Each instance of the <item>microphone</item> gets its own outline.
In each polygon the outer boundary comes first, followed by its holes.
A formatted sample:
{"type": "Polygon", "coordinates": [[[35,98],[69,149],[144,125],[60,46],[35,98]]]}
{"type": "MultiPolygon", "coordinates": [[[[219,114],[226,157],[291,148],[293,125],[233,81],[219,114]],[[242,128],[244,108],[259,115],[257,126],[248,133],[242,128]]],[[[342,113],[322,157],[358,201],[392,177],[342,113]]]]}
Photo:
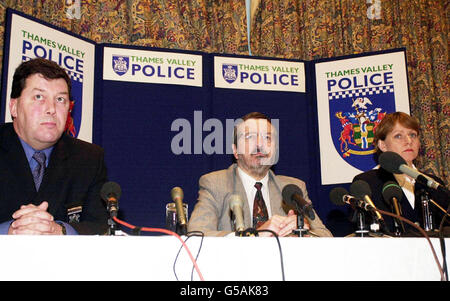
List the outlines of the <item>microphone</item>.
{"type": "Polygon", "coordinates": [[[121,194],[121,187],[115,182],[106,182],[102,187],[100,193],[100,194],[102,198],[107,204],[107,209],[110,214],[111,217],[117,217],[118,207],[119,209],[118,202],[119,198],[120,200],[121,194]]]}
{"type": "Polygon", "coordinates": [[[235,222],[236,236],[239,236],[238,232],[242,232],[245,230],[243,214],[243,207],[244,203],[241,197],[237,194],[232,194],[228,197],[229,201],[229,206],[233,213],[235,217],[235,222]]]}
{"type": "Polygon", "coordinates": [[[441,184],[430,177],[407,165],[405,160],[398,154],[394,152],[387,151],[382,153],[379,157],[379,162],[381,167],[389,172],[397,174],[405,174],[413,178],[420,183],[425,185],[433,189],[442,191],[449,194],[449,191],[441,184]]]}
{"type": "Polygon", "coordinates": [[[329,194],[329,197],[332,203],[339,206],[347,204],[351,205],[353,207],[365,208],[365,202],[350,195],[346,189],[342,187],[336,187],[331,190],[329,194]]]}
{"type": "MultiPolygon", "coordinates": [[[[387,181],[383,186],[382,190],[382,194],[383,198],[388,205],[390,205],[396,215],[400,216],[402,215],[401,208],[399,202],[401,201],[403,194],[401,187],[396,183],[393,181],[387,181]]],[[[402,221],[395,218],[397,225],[400,224],[403,231],[405,233],[405,229],[402,221]]]]}
{"type": "Polygon", "coordinates": [[[288,184],[283,188],[282,193],[282,197],[286,204],[291,206],[295,206],[299,212],[305,213],[309,219],[314,220],[315,216],[312,206],[312,204],[304,199],[302,190],[294,184],[288,184]]]}
{"type": "Polygon", "coordinates": [[[174,187],[171,191],[171,195],[172,199],[175,204],[178,221],[181,228],[181,234],[185,235],[187,231],[186,226],[187,228],[186,217],[185,212],[183,206],[183,201],[184,195],[183,190],[179,187],[174,187]]]}
{"type": "Polygon", "coordinates": [[[363,237],[368,235],[369,231],[366,228],[365,221],[365,217],[361,209],[368,210],[367,204],[362,200],[350,195],[346,189],[342,187],[336,187],[331,190],[329,195],[330,199],[334,204],[339,205],[349,204],[355,210],[355,214],[352,218],[352,222],[357,222],[357,230],[355,231],[355,235],[363,237]]]}
{"type": "Polygon", "coordinates": [[[403,193],[402,190],[398,184],[397,184],[393,181],[387,181],[383,186],[382,191],[382,195],[384,199],[387,204],[394,208],[395,212],[397,215],[401,215],[401,211],[399,207],[399,202],[401,201],[403,193]]]}
{"type": "Polygon", "coordinates": [[[377,211],[375,206],[371,199],[371,191],[370,187],[368,183],[362,180],[356,180],[356,181],[352,183],[350,187],[350,191],[351,195],[353,195],[357,198],[365,201],[366,202],[365,209],[374,212],[377,220],[380,222],[384,222],[384,220],[380,213],[377,211]]]}

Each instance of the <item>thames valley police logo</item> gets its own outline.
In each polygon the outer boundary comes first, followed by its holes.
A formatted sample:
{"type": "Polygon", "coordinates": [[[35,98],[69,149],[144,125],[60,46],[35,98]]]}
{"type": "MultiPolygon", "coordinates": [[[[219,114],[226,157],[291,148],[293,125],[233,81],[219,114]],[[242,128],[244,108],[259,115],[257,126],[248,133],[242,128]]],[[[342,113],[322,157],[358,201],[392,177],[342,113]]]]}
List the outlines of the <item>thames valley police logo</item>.
{"type": "Polygon", "coordinates": [[[364,170],[372,169],[376,164],[374,156],[376,150],[373,144],[374,136],[377,127],[387,112],[391,112],[395,111],[394,91],[394,85],[387,85],[389,86],[365,88],[342,92],[337,92],[329,93],[330,109],[330,117],[331,133],[334,145],[337,150],[346,162],[359,169],[364,170]]]}
{"type": "Polygon", "coordinates": [[[238,66],[234,64],[222,64],[222,74],[225,81],[231,84],[232,83],[237,79],[238,73],[238,66]]]}
{"type": "Polygon", "coordinates": [[[127,72],[129,67],[129,57],[127,56],[113,56],[112,59],[112,64],[114,72],[120,76],[121,76],[127,72]]]}

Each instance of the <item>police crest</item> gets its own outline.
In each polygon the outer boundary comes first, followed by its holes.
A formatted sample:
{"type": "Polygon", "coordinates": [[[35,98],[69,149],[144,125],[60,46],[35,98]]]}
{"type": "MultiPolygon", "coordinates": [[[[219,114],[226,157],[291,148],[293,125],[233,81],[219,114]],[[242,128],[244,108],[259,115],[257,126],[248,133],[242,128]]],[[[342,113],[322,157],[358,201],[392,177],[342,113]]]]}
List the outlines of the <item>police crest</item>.
{"type": "Polygon", "coordinates": [[[113,56],[112,59],[112,63],[114,72],[120,76],[121,76],[127,72],[129,67],[129,57],[127,56],[113,56]]]}
{"type": "Polygon", "coordinates": [[[237,79],[238,73],[238,66],[234,64],[222,64],[222,74],[225,81],[231,84],[232,83],[237,79]]]}
{"type": "Polygon", "coordinates": [[[373,144],[375,131],[377,127],[387,112],[394,111],[394,96],[393,85],[389,86],[359,89],[342,93],[329,93],[330,109],[330,118],[331,132],[334,145],[336,149],[345,161],[362,170],[367,170],[372,168],[376,165],[374,157],[376,150],[373,144]]]}

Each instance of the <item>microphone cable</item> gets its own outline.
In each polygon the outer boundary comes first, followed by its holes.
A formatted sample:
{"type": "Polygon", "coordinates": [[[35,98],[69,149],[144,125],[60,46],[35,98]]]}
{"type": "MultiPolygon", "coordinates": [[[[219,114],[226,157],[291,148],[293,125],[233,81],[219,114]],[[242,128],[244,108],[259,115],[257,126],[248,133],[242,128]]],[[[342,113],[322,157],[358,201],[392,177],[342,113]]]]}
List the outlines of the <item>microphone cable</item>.
{"type": "MultiPolygon", "coordinates": [[[[186,233],[187,237],[184,241],[186,243],[189,238],[193,236],[200,236],[201,238],[200,245],[195,259],[197,262],[198,258],[198,257],[202,248],[203,241],[204,237],[204,233],[200,231],[194,231],[186,233]]],[[[179,250],[174,261],[173,267],[173,271],[176,279],[177,279],[178,282],[179,280],[176,273],[176,263],[179,255],[183,246],[180,246],[179,250]]],[[[194,265],[193,265],[191,273],[191,281],[193,281],[194,265]]]]}
{"type": "Polygon", "coordinates": [[[447,281],[445,274],[444,276],[443,268],[442,268],[434,248],[428,235],[422,228],[409,220],[399,215],[394,214],[377,208],[373,207],[373,210],[375,210],[384,215],[387,215],[396,218],[398,218],[403,221],[416,228],[427,240],[433,253],[434,259],[438,267],[439,273],[440,271],[441,281],[447,281]]]}
{"type": "Polygon", "coordinates": [[[448,282],[448,271],[446,257],[446,251],[444,235],[443,230],[443,226],[447,217],[448,213],[450,210],[450,205],[449,205],[440,223],[439,229],[438,232],[441,249],[443,261],[443,269],[447,280],[448,282]]]}
{"type": "MultiPolygon", "coordinates": [[[[444,209],[437,203],[432,199],[429,200],[429,201],[444,213],[444,217],[449,216],[450,216],[450,213],[448,212],[449,210],[445,211],[447,210],[444,209]]],[[[450,207],[448,208],[450,209],[450,207]]]]}
{"type": "Polygon", "coordinates": [[[285,281],[284,261],[283,259],[282,250],[278,235],[273,231],[272,230],[264,229],[262,230],[256,230],[256,233],[263,232],[268,232],[272,234],[276,239],[278,245],[280,257],[281,266],[282,280],[283,281],[285,281]]]}
{"type": "Polygon", "coordinates": [[[150,232],[154,232],[168,234],[174,236],[179,239],[183,246],[187,252],[201,280],[204,281],[202,274],[199,269],[195,259],[193,257],[189,249],[181,237],[176,233],[166,229],[156,228],[142,227],[138,227],[130,224],[118,219],[117,217],[113,217],[113,220],[119,224],[120,224],[128,228],[133,230],[137,228],[141,231],[150,232]]]}
{"type": "Polygon", "coordinates": [[[437,202],[430,198],[429,201],[444,213],[439,226],[438,233],[443,261],[442,268],[445,274],[447,280],[448,282],[448,271],[446,259],[446,250],[444,236],[443,230],[443,226],[448,215],[449,217],[450,215],[450,204],[447,210],[446,210],[440,206],[437,202]]]}

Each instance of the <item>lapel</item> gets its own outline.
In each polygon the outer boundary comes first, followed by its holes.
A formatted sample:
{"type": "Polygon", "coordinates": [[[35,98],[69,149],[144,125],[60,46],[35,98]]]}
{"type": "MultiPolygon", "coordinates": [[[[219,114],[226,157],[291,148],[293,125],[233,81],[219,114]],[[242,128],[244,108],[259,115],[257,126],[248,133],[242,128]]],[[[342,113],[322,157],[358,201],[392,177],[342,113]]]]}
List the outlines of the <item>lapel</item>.
{"type": "Polygon", "coordinates": [[[277,179],[275,175],[272,171],[273,170],[269,170],[269,180],[268,182],[269,186],[269,190],[270,204],[272,213],[272,217],[274,215],[285,215],[285,213],[282,207],[283,201],[282,202],[282,197],[281,188],[282,186],[277,179]]]}
{"type": "Polygon", "coordinates": [[[244,218],[244,224],[246,228],[248,228],[252,227],[252,217],[251,219],[252,213],[249,207],[249,203],[246,192],[238,172],[237,168],[237,164],[233,164],[231,169],[233,180],[234,178],[233,185],[234,186],[232,191],[240,196],[244,202],[243,210],[244,218]]]}
{"type": "MultiPolygon", "coordinates": [[[[6,127],[4,133],[1,138],[0,144],[0,148],[4,151],[5,155],[4,159],[6,163],[7,162],[16,162],[13,168],[9,167],[13,179],[23,187],[23,191],[33,194],[36,192],[33,178],[29,164],[26,157],[25,152],[15,131],[13,127],[12,123],[3,125],[6,127]]],[[[10,165],[5,164],[5,166],[7,169],[10,165]]],[[[30,194],[28,197],[32,197],[30,194]]]]}

